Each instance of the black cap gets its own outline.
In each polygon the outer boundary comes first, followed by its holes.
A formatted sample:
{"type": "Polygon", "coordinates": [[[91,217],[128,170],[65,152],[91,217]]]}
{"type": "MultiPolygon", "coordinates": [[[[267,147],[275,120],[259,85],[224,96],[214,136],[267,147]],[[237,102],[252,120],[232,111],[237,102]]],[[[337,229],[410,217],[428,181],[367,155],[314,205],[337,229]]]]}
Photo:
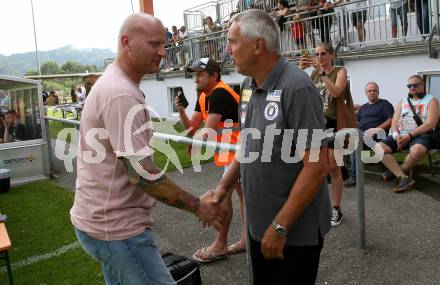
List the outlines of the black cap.
{"type": "Polygon", "coordinates": [[[211,74],[215,72],[221,73],[221,69],[218,63],[214,60],[210,58],[201,58],[201,59],[191,66],[187,67],[187,72],[193,72],[206,71],[211,74]]]}

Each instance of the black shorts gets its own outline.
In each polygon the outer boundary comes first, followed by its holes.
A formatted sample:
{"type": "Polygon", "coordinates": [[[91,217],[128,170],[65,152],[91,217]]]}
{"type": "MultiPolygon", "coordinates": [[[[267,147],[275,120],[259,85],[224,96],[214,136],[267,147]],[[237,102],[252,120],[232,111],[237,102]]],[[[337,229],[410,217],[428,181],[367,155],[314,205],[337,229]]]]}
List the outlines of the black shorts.
{"type": "MultiPolygon", "coordinates": [[[[336,133],[337,131],[337,121],[333,119],[326,117],[326,129],[333,128],[333,132],[336,133]]],[[[328,140],[327,143],[327,147],[333,149],[334,149],[334,140],[328,140]]]]}
{"type": "Polygon", "coordinates": [[[363,25],[366,22],[367,18],[367,10],[360,10],[358,11],[354,11],[351,16],[352,16],[352,24],[355,28],[358,24],[358,22],[362,22],[363,25]]]}
{"type": "MultiPolygon", "coordinates": [[[[416,144],[420,144],[424,146],[429,150],[431,145],[431,139],[430,135],[426,134],[423,134],[416,137],[409,142],[404,148],[404,149],[408,149],[411,147],[416,144]]],[[[398,147],[397,143],[392,136],[389,136],[381,142],[384,144],[391,148],[391,149],[393,153],[398,151],[397,149],[398,147]]]]}

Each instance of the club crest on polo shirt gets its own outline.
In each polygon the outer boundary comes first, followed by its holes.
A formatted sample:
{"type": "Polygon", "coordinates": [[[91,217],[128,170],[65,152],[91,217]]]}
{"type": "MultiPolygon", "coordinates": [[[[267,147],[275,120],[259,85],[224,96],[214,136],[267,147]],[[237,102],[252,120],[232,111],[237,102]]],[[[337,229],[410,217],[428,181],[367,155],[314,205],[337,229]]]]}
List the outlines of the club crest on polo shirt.
{"type": "Polygon", "coordinates": [[[278,116],[279,110],[278,104],[274,102],[269,102],[266,106],[266,107],[264,111],[264,115],[266,119],[270,121],[275,119],[278,116]]]}
{"type": "Polygon", "coordinates": [[[266,98],[266,101],[280,102],[280,98],[283,90],[271,90],[273,91],[269,91],[266,98]]]}

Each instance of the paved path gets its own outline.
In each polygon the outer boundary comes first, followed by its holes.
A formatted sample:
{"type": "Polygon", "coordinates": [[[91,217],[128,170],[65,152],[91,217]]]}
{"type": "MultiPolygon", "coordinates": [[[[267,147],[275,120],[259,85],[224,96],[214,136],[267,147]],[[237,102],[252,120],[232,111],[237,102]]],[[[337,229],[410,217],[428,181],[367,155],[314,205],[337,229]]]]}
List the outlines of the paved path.
{"type": "MultiPolygon", "coordinates": [[[[367,250],[357,249],[356,204],[355,188],[344,189],[343,207],[344,219],[340,226],[332,229],[327,236],[322,254],[317,284],[440,284],[440,204],[438,200],[440,189],[438,185],[421,178],[417,180],[416,188],[424,188],[423,192],[415,190],[400,194],[396,194],[390,191],[392,183],[384,183],[374,176],[367,176],[365,188],[367,235],[367,250]]],[[[162,252],[172,252],[189,256],[199,247],[207,245],[213,240],[215,233],[213,229],[202,229],[194,216],[159,203],[154,210],[156,225],[154,229],[156,240],[162,252]]],[[[246,254],[242,253],[201,267],[204,283],[209,285],[232,284],[247,284],[246,254]]],[[[222,174],[220,170],[211,164],[202,166],[202,173],[195,173],[189,168],[184,170],[183,175],[177,172],[169,175],[178,183],[191,190],[194,194],[199,195],[207,189],[213,188],[222,174]]],[[[240,227],[238,215],[234,215],[230,238],[232,242],[238,240],[240,227]]],[[[61,178],[65,186],[74,180],[72,178],[61,178]]],[[[238,203],[235,196],[234,211],[238,212],[238,203]]]]}

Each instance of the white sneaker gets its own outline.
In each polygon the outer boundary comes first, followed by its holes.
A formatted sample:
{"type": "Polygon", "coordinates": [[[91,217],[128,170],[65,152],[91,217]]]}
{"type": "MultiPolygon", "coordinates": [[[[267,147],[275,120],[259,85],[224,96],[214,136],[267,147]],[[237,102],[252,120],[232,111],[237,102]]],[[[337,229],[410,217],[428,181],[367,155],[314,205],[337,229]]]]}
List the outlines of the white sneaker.
{"type": "Polygon", "coordinates": [[[332,208],[331,226],[334,227],[335,227],[341,224],[343,215],[340,208],[332,208]]]}

